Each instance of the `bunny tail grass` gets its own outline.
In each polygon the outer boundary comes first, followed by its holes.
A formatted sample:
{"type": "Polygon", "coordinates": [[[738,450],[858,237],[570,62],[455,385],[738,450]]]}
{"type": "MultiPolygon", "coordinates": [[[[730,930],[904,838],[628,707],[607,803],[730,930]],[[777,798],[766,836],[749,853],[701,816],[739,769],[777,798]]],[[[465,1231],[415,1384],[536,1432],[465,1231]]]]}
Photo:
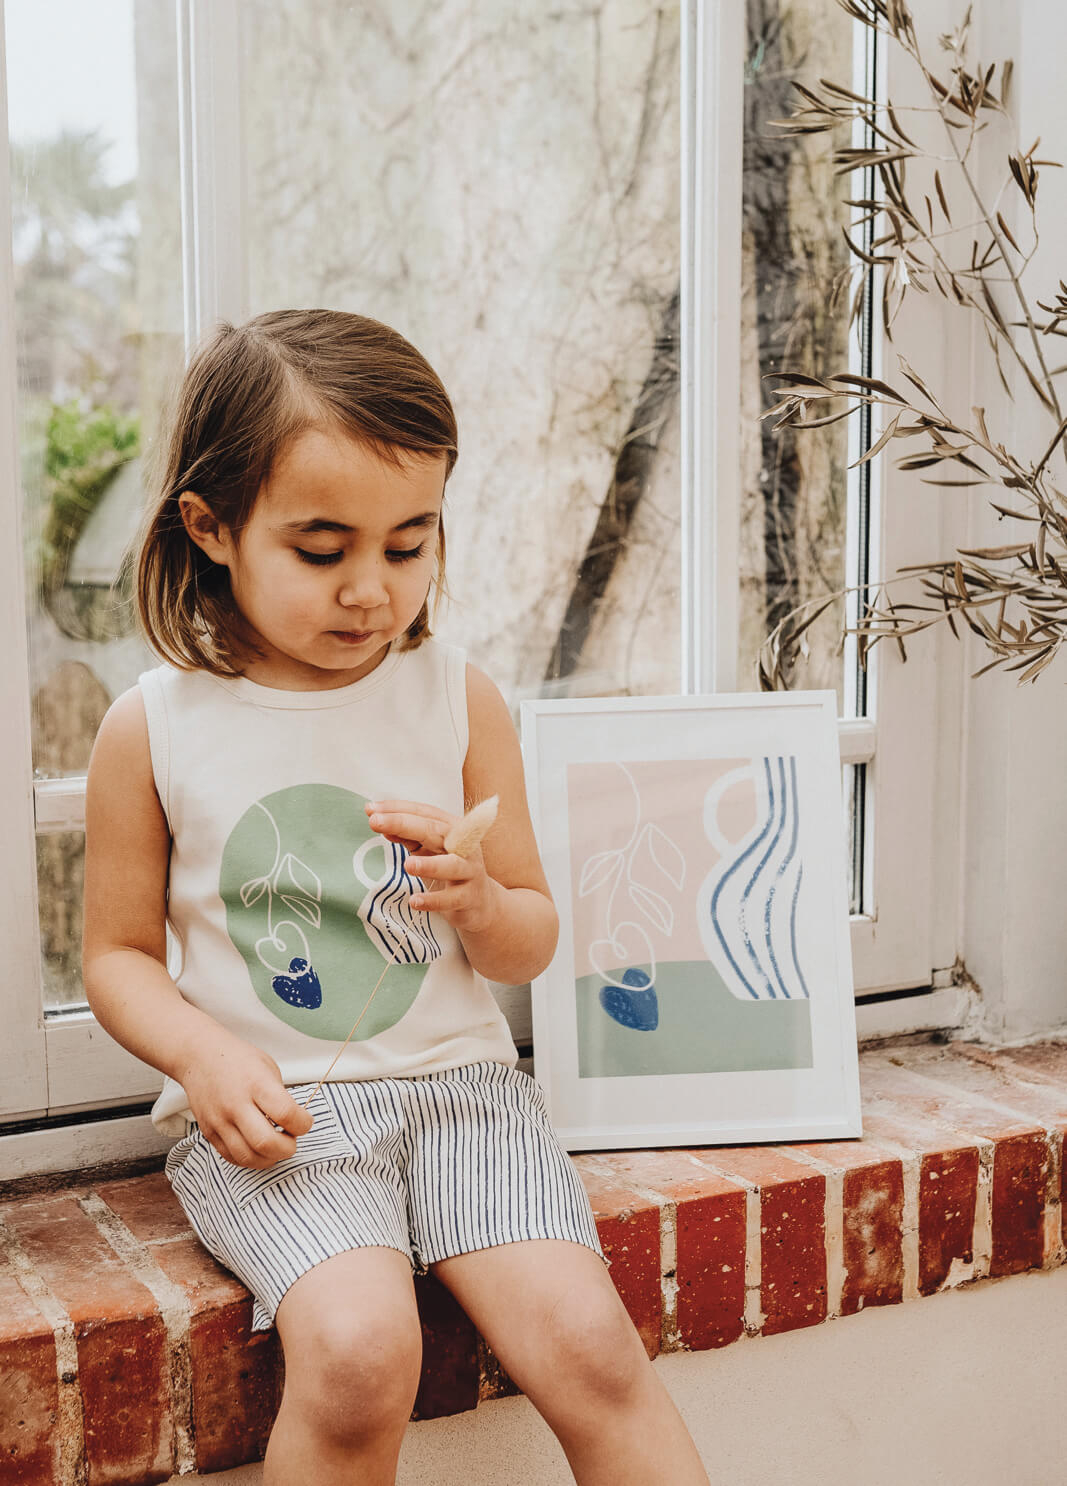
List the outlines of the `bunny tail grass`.
{"type": "Polygon", "coordinates": [[[444,839],[444,848],[446,852],[467,858],[480,843],[496,819],[499,801],[498,796],[494,795],[476,805],[451,827],[444,839]]]}

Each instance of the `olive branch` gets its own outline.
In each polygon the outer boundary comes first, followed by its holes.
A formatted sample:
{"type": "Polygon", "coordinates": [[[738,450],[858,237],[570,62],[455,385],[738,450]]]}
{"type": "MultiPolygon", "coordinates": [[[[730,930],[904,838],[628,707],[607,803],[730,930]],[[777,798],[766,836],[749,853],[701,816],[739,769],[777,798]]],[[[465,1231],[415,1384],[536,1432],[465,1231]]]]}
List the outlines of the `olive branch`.
{"type": "Polygon", "coordinates": [[[950,558],[899,568],[896,577],[820,595],[788,613],[763,642],[757,665],[762,690],[788,689],[788,675],[806,649],[805,631],[837,598],[860,594],[858,621],[840,636],[855,635],[861,665],[879,640],[892,639],[906,660],[905,638],[944,620],[959,638],[958,619],[981,639],[994,657],[973,675],[1001,666],[1032,682],[1048,666],[1067,637],[1067,497],[1052,477],[1051,464],[1067,433],[1057,383],[1067,365],[1049,366],[1055,336],[1067,336],[1067,285],[1061,280],[1051,304],[1031,303],[1022,280],[1039,244],[1036,210],[1039,168],[1060,162],[1034,158],[1040,141],[1007,152],[1002,185],[992,200],[981,190],[974,168],[975,138],[994,120],[1010,125],[1008,109],[1012,62],[970,65],[967,58],[970,6],[957,29],[939,38],[948,59],[946,76],[938,76],[922,56],[910,10],[903,0],[837,0],[851,18],[887,37],[914,62],[930,103],[920,110],[877,101],[827,80],[813,90],[794,82],[800,101],[790,118],[775,124],[793,134],[819,133],[861,123],[868,145],[834,150],[837,173],[873,170],[880,188],[846,204],[860,212],[852,231],[869,223],[880,234],[865,248],[844,231],[854,262],[833,286],[835,302],[854,278],[848,324],[854,323],[879,280],[882,325],[888,341],[901,306],[909,294],[934,294],[979,318],[1000,382],[1011,401],[1015,397],[1006,368],[1014,368],[1039,406],[1047,428],[1036,451],[1014,453],[989,432],[984,408],[972,407],[969,421],[951,418],[917,371],[898,353],[901,385],[846,372],[820,378],[789,370],[768,374],[779,400],[761,416],[776,419],[773,429],[824,427],[869,405],[886,409],[889,421],[856,466],[877,457],[893,439],[917,439],[919,448],[896,459],[896,466],[937,487],[994,486],[1001,496],[990,501],[998,515],[1031,524],[1030,538],[992,547],[959,550],[950,558]],[[947,156],[917,142],[900,121],[908,113],[934,114],[950,147],[947,156]],[[999,203],[1010,189],[1020,192],[1028,218],[1026,233],[1013,232],[999,203]],[[953,223],[942,168],[955,175],[969,204],[967,223],[953,223]],[[909,162],[924,164],[931,188],[917,196],[905,177],[909,162]],[[924,602],[894,600],[889,587],[918,581],[924,602]]]}

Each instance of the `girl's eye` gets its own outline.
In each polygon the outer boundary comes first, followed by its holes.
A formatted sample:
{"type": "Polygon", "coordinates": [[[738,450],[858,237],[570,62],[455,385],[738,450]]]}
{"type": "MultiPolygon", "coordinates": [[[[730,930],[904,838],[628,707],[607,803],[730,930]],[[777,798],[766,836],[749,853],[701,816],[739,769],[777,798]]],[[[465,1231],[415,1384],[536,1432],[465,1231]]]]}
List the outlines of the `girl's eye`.
{"type": "MultiPolygon", "coordinates": [[[[301,549],[294,549],[298,557],[305,562],[316,565],[330,565],[337,562],[344,554],[340,551],[329,553],[314,553],[301,549]]],[[[387,549],[386,554],[389,561],[393,563],[401,563],[421,557],[425,549],[425,542],[412,549],[387,549]]]]}

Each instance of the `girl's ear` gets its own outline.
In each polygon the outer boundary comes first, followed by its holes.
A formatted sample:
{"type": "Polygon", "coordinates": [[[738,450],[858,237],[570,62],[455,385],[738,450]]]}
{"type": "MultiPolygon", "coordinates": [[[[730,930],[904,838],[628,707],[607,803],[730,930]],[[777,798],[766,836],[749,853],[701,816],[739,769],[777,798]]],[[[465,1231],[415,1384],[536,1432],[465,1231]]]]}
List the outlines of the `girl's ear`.
{"type": "Polygon", "coordinates": [[[220,522],[201,497],[191,492],[185,492],[178,497],[179,510],[188,536],[214,562],[227,565],[232,552],[232,544],[227,526],[220,522]]]}

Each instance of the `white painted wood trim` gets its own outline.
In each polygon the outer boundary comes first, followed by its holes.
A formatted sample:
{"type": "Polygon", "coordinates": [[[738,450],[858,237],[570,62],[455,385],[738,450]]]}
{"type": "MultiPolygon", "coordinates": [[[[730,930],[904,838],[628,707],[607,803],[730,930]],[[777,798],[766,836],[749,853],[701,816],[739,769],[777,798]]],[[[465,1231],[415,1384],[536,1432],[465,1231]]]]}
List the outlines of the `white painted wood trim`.
{"type": "Polygon", "coordinates": [[[736,0],[684,0],[682,21],[682,136],[681,247],[682,687],[687,694],[732,691],[737,681],[738,617],[740,342],[742,234],[743,90],[745,10],[736,0]]]}
{"type": "Polygon", "coordinates": [[[0,635],[3,639],[3,694],[7,702],[0,710],[0,820],[4,821],[3,889],[0,893],[0,933],[5,965],[17,971],[4,976],[0,993],[0,1013],[3,1019],[3,1075],[0,1081],[0,1114],[41,1106],[47,1101],[45,1051],[42,1018],[43,991],[38,926],[37,877],[32,784],[31,710],[26,630],[26,592],[23,568],[22,497],[18,436],[18,401],[7,94],[7,68],[3,6],[0,0],[0,324],[5,332],[0,337],[0,635]]]}
{"type": "Polygon", "coordinates": [[[23,1177],[76,1171],[114,1161],[131,1161],[165,1154],[173,1142],[164,1138],[155,1130],[146,1113],[37,1131],[28,1131],[0,1136],[0,1182],[12,1181],[23,1177]]]}
{"type": "Polygon", "coordinates": [[[163,1085],[163,1074],[137,1058],[109,1036],[87,1008],[47,1018],[45,1025],[48,1068],[49,1112],[54,1113],[95,1104],[118,1102],[136,1098],[153,1100],[163,1085]]]}
{"type": "MultiPolygon", "coordinates": [[[[934,971],[954,962],[958,933],[957,876],[941,845],[959,838],[960,792],[953,786],[953,763],[961,747],[960,682],[964,652],[950,637],[936,630],[915,636],[907,645],[907,662],[902,661],[895,646],[883,641],[870,653],[868,677],[868,720],[876,727],[877,745],[866,771],[870,808],[864,867],[868,912],[852,921],[854,979],[857,992],[930,986],[934,971]]],[[[892,465],[899,446],[872,461],[870,576],[891,578],[901,566],[939,557],[951,549],[951,506],[940,491],[892,465]]],[[[928,368],[931,384],[945,384],[960,347],[953,347],[953,323],[942,301],[929,294],[917,306],[912,295],[910,314],[899,321],[893,344],[876,334],[874,374],[896,384],[901,380],[896,354],[901,351],[914,366],[928,368]]],[[[913,88],[911,64],[891,45],[881,60],[883,88],[899,98],[913,88]]],[[[937,32],[951,29],[952,0],[932,0],[922,13],[921,26],[935,52],[937,32]]],[[[876,437],[888,418],[879,411],[871,430],[876,437]]]]}
{"type": "Polygon", "coordinates": [[[247,281],[245,239],[245,183],[242,137],[243,91],[239,0],[177,0],[182,241],[186,353],[219,318],[239,322],[247,318],[247,281]]]}
{"type": "Polygon", "coordinates": [[[34,809],[37,834],[55,834],[75,830],[85,830],[85,799],[87,779],[85,774],[63,778],[37,780],[34,784],[34,809]]]}

